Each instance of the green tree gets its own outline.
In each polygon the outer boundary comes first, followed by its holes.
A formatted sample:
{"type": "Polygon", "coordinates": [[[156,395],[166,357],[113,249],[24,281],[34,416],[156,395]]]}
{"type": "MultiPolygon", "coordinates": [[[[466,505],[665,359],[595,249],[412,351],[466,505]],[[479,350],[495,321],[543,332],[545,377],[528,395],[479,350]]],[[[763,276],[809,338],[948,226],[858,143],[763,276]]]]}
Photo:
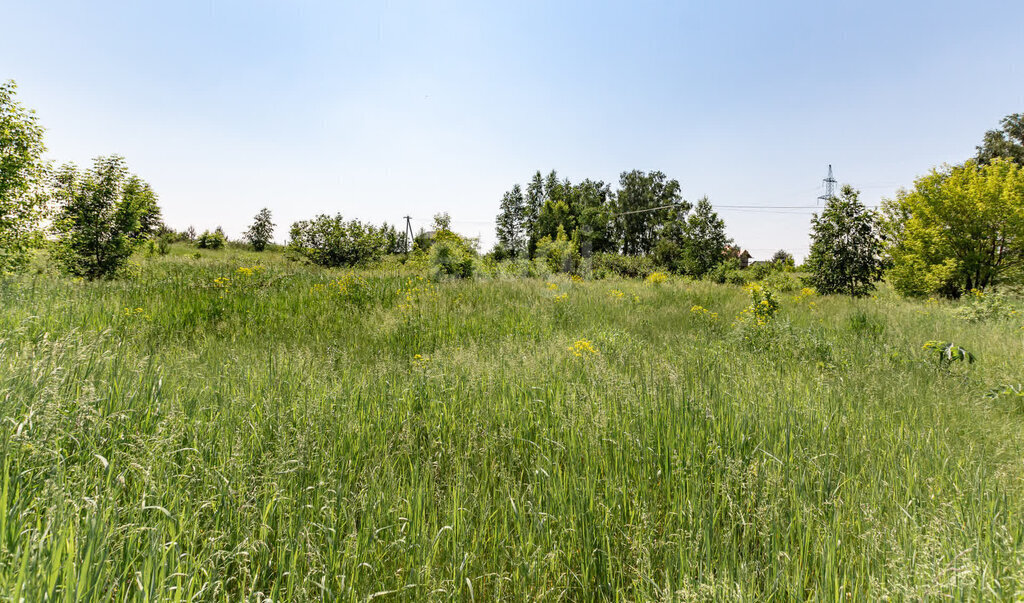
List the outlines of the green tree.
{"type": "Polygon", "coordinates": [[[27,252],[34,241],[39,239],[36,235],[45,204],[42,186],[46,176],[46,166],[41,158],[45,150],[43,139],[44,130],[39,124],[34,111],[27,109],[15,99],[16,86],[13,80],[0,84],[0,274],[22,268],[27,260],[27,252]]]}
{"type": "Polygon", "coordinates": [[[685,273],[700,278],[724,260],[723,252],[733,241],[726,235],[724,222],[713,209],[707,197],[698,201],[693,213],[686,220],[682,245],[682,268],[685,273]]]}
{"type": "Polygon", "coordinates": [[[961,166],[945,167],[916,180],[912,191],[900,190],[895,200],[885,201],[886,227],[890,240],[889,252],[894,263],[890,274],[894,287],[905,295],[942,294],[955,297],[972,289],[982,290],[1004,281],[1021,282],[1020,268],[1024,267],[1024,168],[1007,158],[996,158],[984,166],[972,160],[961,166]]]}
{"type": "Polygon", "coordinates": [[[502,199],[499,213],[496,219],[496,227],[497,243],[503,255],[514,258],[518,257],[526,253],[528,243],[527,224],[527,208],[526,201],[520,186],[516,183],[510,191],[506,192],[502,199]]]}
{"type": "Polygon", "coordinates": [[[540,212],[545,200],[544,185],[544,178],[539,170],[535,172],[527,186],[525,198],[526,204],[526,218],[524,226],[528,239],[528,253],[532,256],[536,243],[539,238],[536,234],[537,222],[540,212]]]}
{"type": "Polygon", "coordinates": [[[275,225],[272,220],[272,216],[269,208],[262,208],[255,217],[254,221],[243,236],[253,247],[256,252],[262,252],[271,241],[273,234],[275,225]]]}
{"type": "Polygon", "coordinates": [[[92,279],[114,276],[131,255],[137,243],[147,235],[143,220],[154,213],[156,197],[148,185],[129,173],[122,157],[114,156],[96,158],[92,168],[83,172],[73,165],[65,165],[56,173],[54,194],[60,206],[54,224],[57,239],[55,247],[56,258],[69,273],[92,279]]]}
{"type": "Polygon", "coordinates": [[[791,268],[795,266],[795,261],[793,255],[787,251],[782,249],[780,249],[774,253],[771,259],[771,262],[782,268],[791,268]]]}
{"type": "Polygon", "coordinates": [[[1024,113],[1016,113],[1004,117],[1001,121],[1001,128],[997,130],[990,130],[984,135],[983,144],[977,147],[977,159],[980,164],[988,164],[999,158],[1007,158],[1019,165],[1024,166],[1024,113]]]}
{"type": "Polygon", "coordinates": [[[874,283],[881,278],[884,270],[883,243],[876,215],[859,201],[859,193],[849,185],[843,185],[839,196],[828,200],[821,215],[815,214],[812,220],[812,243],[806,266],[810,273],[809,281],[821,294],[844,293],[854,296],[862,296],[874,289],[874,283]]]}
{"type": "Polygon", "coordinates": [[[616,201],[618,214],[617,221],[622,252],[627,255],[641,255],[650,253],[667,221],[673,216],[672,209],[685,211],[689,209],[689,205],[682,198],[678,181],[668,178],[660,170],[647,173],[637,170],[620,174],[620,187],[616,194],[616,201]]]}
{"type": "Polygon", "coordinates": [[[390,247],[395,244],[389,235],[387,227],[378,227],[355,220],[345,221],[340,213],[333,216],[322,214],[312,220],[295,222],[291,227],[289,249],[318,265],[330,267],[345,267],[361,265],[378,259],[390,251],[390,247]]]}

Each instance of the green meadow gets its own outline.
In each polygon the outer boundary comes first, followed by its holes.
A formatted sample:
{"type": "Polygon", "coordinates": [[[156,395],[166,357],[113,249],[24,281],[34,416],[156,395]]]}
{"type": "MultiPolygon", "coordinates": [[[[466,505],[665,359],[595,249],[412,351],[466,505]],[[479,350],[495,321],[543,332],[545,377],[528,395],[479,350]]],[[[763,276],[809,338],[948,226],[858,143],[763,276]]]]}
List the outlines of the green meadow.
{"type": "Polygon", "coordinates": [[[670,277],[664,281],[488,277],[452,281],[396,263],[359,271],[323,270],[287,260],[280,252],[205,251],[176,246],[168,256],[136,254],[131,278],[89,282],[56,275],[42,259],[35,274],[0,280],[0,591],[11,601],[594,600],[1019,600],[1024,587],[1024,313],[1014,310],[976,321],[962,311],[971,301],[904,301],[886,289],[860,300],[795,291],[775,293],[779,311],[759,323],[746,311],[752,296],[745,288],[670,277]],[[976,362],[940,360],[927,341],[952,342],[973,354],[976,362]]]}

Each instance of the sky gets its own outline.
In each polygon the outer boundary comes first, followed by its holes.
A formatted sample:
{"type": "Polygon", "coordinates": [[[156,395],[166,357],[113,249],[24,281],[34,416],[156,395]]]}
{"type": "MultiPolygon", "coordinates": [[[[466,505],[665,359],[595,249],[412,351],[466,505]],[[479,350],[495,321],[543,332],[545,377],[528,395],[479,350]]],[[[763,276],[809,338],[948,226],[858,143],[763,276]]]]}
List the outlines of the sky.
{"type": "Polygon", "coordinates": [[[292,222],[327,213],[400,227],[408,214],[415,228],[428,227],[435,212],[449,211],[454,229],[491,247],[501,194],[539,170],[577,181],[587,178],[616,183],[624,170],[659,170],[678,181],[687,200],[709,196],[736,242],[761,260],[780,247],[802,257],[807,251],[811,216],[830,163],[838,181],[861,189],[863,201],[872,206],[938,165],[969,159],[984,134],[1008,114],[1024,111],[1024,1],[868,1],[564,2],[523,0],[500,2],[177,0],[173,2],[0,0],[0,79],[15,79],[20,101],[34,109],[47,130],[48,159],[87,165],[96,156],[117,153],[158,192],[166,223],[177,229],[224,227],[229,237],[239,237],[262,206],[271,208],[282,243],[292,222]]]}

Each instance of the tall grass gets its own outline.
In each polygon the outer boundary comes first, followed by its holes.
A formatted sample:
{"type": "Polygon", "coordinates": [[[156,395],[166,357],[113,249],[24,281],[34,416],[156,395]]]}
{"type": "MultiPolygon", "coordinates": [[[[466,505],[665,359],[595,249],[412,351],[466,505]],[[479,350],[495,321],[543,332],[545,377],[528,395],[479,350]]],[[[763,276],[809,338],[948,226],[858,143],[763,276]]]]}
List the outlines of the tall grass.
{"type": "Polygon", "coordinates": [[[781,310],[767,325],[733,322],[750,300],[742,288],[689,282],[488,280],[434,283],[398,268],[346,273],[301,266],[272,253],[216,252],[199,256],[176,247],[168,257],[138,257],[131,279],[87,283],[43,273],[0,283],[0,462],[0,588],[11,600],[362,600],[387,595],[392,599],[860,600],[941,598],[1014,600],[1024,592],[1024,408],[990,392],[1024,381],[1024,318],[965,323],[944,303],[905,302],[888,296],[860,301],[781,294],[781,310]],[[939,366],[921,344],[932,339],[953,340],[978,356],[974,366],[939,366]]]}

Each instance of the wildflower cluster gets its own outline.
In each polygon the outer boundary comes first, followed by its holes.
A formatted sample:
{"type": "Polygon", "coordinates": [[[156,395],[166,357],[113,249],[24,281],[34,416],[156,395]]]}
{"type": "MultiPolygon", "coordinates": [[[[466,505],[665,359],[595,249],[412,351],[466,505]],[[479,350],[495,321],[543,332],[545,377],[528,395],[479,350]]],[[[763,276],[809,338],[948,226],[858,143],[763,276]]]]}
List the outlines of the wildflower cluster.
{"type": "Polygon", "coordinates": [[[563,293],[559,295],[556,295],[553,299],[555,303],[563,303],[567,302],[568,298],[568,293],[563,293]]]}
{"type": "MultiPolygon", "coordinates": [[[[627,299],[626,295],[622,290],[614,289],[609,292],[609,296],[616,300],[623,300],[627,299]]],[[[640,297],[636,294],[632,294],[629,298],[633,303],[640,303],[640,297]]]]}
{"type": "Polygon", "coordinates": [[[573,345],[568,348],[576,358],[580,358],[597,355],[599,353],[590,340],[577,340],[573,345]]]}
{"type": "Polygon", "coordinates": [[[337,296],[347,302],[359,304],[367,302],[370,298],[368,285],[366,279],[361,276],[353,274],[347,274],[328,283],[318,283],[313,285],[311,292],[315,294],[337,296]]]}
{"type": "Polygon", "coordinates": [[[417,302],[429,299],[437,299],[439,294],[435,285],[422,276],[408,279],[402,288],[397,290],[399,301],[398,309],[402,310],[411,309],[417,302]]]}
{"type": "Polygon", "coordinates": [[[691,307],[690,312],[699,318],[710,322],[718,319],[718,312],[713,312],[700,305],[695,305],[691,307]]]}
{"type": "Polygon", "coordinates": [[[430,361],[430,357],[419,354],[415,354],[412,359],[412,366],[416,368],[423,368],[427,366],[430,361]]]}
{"type": "Polygon", "coordinates": [[[264,267],[260,265],[256,265],[252,267],[240,267],[236,270],[236,274],[241,277],[250,277],[260,273],[264,270],[264,267]]]}
{"type": "Polygon", "coordinates": [[[810,287],[803,287],[795,297],[794,300],[796,303],[800,303],[807,299],[815,297],[817,293],[815,289],[810,287]]]}
{"type": "Polygon", "coordinates": [[[554,291],[558,290],[558,286],[556,283],[550,282],[546,284],[546,288],[549,290],[554,291]]]}
{"type": "Polygon", "coordinates": [[[777,299],[771,291],[756,283],[752,283],[745,288],[750,292],[751,302],[741,313],[737,320],[739,323],[751,319],[759,326],[763,326],[768,325],[778,310],[779,306],[777,299]]]}
{"type": "Polygon", "coordinates": [[[123,310],[122,316],[128,319],[138,318],[139,319],[148,320],[151,318],[149,314],[145,313],[144,309],[140,307],[132,308],[126,306],[123,310]]]}
{"type": "Polygon", "coordinates": [[[214,279],[213,283],[214,287],[219,288],[227,288],[230,286],[231,280],[229,277],[219,277],[214,279]]]}
{"type": "Polygon", "coordinates": [[[665,282],[668,280],[668,276],[665,273],[656,271],[647,276],[646,282],[650,284],[660,284],[665,282]]]}

